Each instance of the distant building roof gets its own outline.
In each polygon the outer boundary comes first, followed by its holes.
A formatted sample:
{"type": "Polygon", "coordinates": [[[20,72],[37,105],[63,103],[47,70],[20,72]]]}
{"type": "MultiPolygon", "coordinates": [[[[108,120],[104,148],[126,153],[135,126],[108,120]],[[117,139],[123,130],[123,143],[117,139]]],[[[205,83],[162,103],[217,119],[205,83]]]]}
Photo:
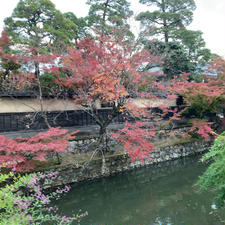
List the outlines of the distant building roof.
{"type": "Polygon", "coordinates": [[[213,76],[217,77],[218,74],[217,73],[215,69],[210,68],[210,65],[206,65],[204,66],[198,66],[198,70],[199,69],[203,71],[202,73],[205,75],[209,76],[213,76]]]}

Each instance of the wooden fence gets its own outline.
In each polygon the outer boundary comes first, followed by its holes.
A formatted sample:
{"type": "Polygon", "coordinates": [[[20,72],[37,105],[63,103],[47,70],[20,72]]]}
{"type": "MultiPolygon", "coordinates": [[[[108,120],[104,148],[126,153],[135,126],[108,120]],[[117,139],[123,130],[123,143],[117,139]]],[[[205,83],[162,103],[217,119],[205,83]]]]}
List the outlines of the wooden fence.
{"type": "MultiPolygon", "coordinates": [[[[29,130],[46,129],[47,126],[40,112],[25,112],[21,113],[0,113],[0,132],[15,131],[25,130],[29,130]]],[[[75,126],[87,126],[96,124],[95,119],[91,116],[90,112],[81,110],[72,110],[68,111],[56,111],[46,112],[46,114],[49,124],[52,126],[70,127],[75,126]]],[[[98,109],[98,113],[101,117],[106,118],[112,113],[112,109],[98,109]]],[[[118,114],[111,123],[123,123],[124,119],[122,115],[118,113],[118,114]]]]}

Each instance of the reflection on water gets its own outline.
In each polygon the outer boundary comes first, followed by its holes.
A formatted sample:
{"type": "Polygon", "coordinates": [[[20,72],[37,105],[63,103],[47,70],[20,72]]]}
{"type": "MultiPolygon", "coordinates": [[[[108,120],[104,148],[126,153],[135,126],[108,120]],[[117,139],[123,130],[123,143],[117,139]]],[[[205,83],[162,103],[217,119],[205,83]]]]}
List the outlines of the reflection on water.
{"type": "Polygon", "coordinates": [[[64,197],[58,204],[64,214],[71,215],[79,210],[88,211],[88,216],[81,220],[81,225],[137,225],[139,224],[144,225],[220,225],[225,224],[222,220],[224,217],[224,210],[217,210],[212,200],[212,195],[209,193],[200,194],[196,192],[192,186],[196,181],[198,177],[204,170],[205,166],[199,163],[197,159],[189,158],[184,159],[158,165],[153,167],[140,169],[108,178],[97,180],[99,181],[85,183],[74,186],[69,194],[64,197]]]}

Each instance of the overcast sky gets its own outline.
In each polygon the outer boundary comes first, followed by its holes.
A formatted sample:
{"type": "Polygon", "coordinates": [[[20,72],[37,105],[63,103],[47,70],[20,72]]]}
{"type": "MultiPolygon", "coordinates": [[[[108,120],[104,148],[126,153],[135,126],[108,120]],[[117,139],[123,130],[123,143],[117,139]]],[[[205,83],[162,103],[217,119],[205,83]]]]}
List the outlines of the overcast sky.
{"type": "MultiPolygon", "coordinates": [[[[225,0],[195,0],[197,7],[194,13],[194,19],[193,23],[189,27],[189,29],[197,30],[201,30],[203,32],[203,36],[206,42],[206,47],[212,50],[211,51],[220,55],[225,56],[225,0]]],[[[52,1],[60,11],[65,12],[71,11],[75,13],[75,15],[79,17],[87,15],[88,11],[88,6],[85,4],[86,0],[52,0],[52,1]]],[[[4,18],[10,16],[13,10],[16,6],[19,0],[0,0],[1,4],[0,5],[0,30],[3,26],[3,22],[4,18]]],[[[136,13],[140,11],[144,11],[148,9],[148,7],[138,3],[138,0],[130,0],[131,4],[131,9],[135,11],[136,13]]]]}

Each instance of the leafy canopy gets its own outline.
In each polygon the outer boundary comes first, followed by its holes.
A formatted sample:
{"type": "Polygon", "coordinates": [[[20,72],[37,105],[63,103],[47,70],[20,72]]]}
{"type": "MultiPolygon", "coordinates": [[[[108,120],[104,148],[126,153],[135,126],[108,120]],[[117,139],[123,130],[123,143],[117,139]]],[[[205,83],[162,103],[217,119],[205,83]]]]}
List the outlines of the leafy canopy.
{"type": "Polygon", "coordinates": [[[224,132],[218,136],[209,152],[205,154],[202,158],[202,162],[209,161],[213,161],[204,173],[199,179],[197,183],[197,184],[200,188],[201,191],[212,190],[215,192],[216,196],[215,200],[218,207],[224,206],[225,196],[225,132],[224,132]]]}
{"type": "Polygon", "coordinates": [[[140,0],[139,2],[146,5],[150,7],[153,6],[155,7],[155,10],[151,11],[142,12],[138,15],[136,19],[140,21],[145,30],[150,30],[151,35],[155,35],[157,37],[163,35],[165,42],[168,42],[170,37],[172,36],[173,32],[185,26],[187,26],[192,22],[193,16],[193,12],[196,8],[194,0],[140,0]]]}
{"type": "Polygon", "coordinates": [[[50,46],[55,48],[63,43],[72,44],[74,39],[77,35],[77,25],[72,21],[64,16],[60,11],[56,9],[54,4],[49,0],[20,0],[13,12],[11,16],[12,17],[8,17],[4,20],[5,24],[5,28],[12,38],[14,43],[21,44],[26,46],[35,47],[45,46],[46,47],[50,47],[50,46]]]}
{"type": "Polygon", "coordinates": [[[87,0],[87,4],[91,6],[90,7],[87,19],[90,27],[98,30],[102,32],[103,33],[108,35],[116,32],[126,39],[130,39],[134,38],[134,34],[130,31],[128,21],[129,17],[132,15],[132,11],[130,9],[130,3],[126,0],[87,0]]]}

